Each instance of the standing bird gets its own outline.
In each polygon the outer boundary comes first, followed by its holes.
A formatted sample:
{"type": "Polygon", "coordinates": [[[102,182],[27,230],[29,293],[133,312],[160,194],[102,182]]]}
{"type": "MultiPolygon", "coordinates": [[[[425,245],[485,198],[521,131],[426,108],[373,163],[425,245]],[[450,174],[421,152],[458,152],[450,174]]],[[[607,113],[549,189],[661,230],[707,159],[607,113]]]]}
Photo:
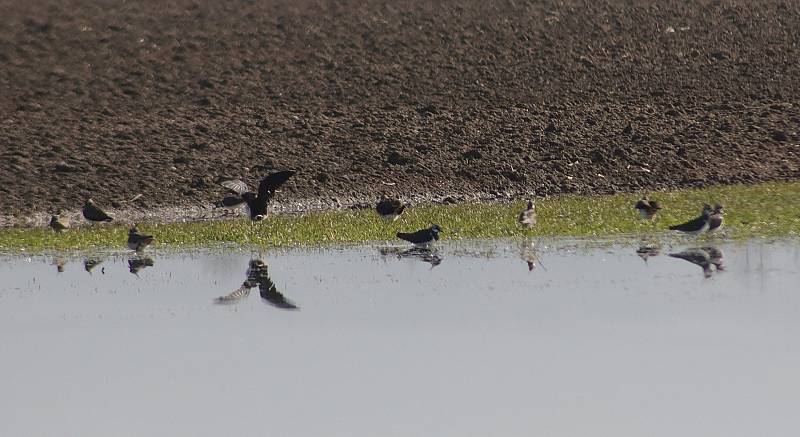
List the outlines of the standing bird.
{"type": "Polygon", "coordinates": [[[714,232],[722,229],[724,222],[723,212],[724,206],[720,204],[716,204],[712,212],[709,217],[709,227],[708,232],[714,232]]]}
{"type": "Polygon", "coordinates": [[[62,211],[59,211],[58,214],[52,216],[49,225],[55,232],[62,232],[70,228],[70,221],[68,217],[64,216],[62,211]]]}
{"type": "Polygon", "coordinates": [[[533,200],[529,200],[527,206],[527,208],[519,214],[518,219],[518,223],[524,227],[530,229],[536,224],[536,220],[535,205],[533,200]]]}
{"type": "Polygon", "coordinates": [[[88,220],[94,222],[110,222],[114,219],[95,204],[93,200],[90,198],[84,204],[82,212],[84,217],[88,220]]]}
{"type": "Polygon", "coordinates": [[[642,199],[641,199],[635,204],[635,208],[643,219],[652,219],[658,212],[661,208],[660,204],[654,200],[650,200],[646,194],[642,199]]]}
{"type": "Polygon", "coordinates": [[[140,234],[137,228],[134,226],[129,230],[129,234],[127,242],[127,246],[132,250],[139,251],[143,250],[154,241],[154,237],[152,235],[148,235],[140,234]]]}
{"type": "Polygon", "coordinates": [[[677,225],[670,226],[669,229],[689,233],[693,235],[698,235],[709,230],[709,217],[712,211],[710,205],[704,203],[702,211],[700,216],[685,223],[677,225]]]}
{"type": "Polygon", "coordinates": [[[397,220],[403,212],[405,207],[399,199],[391,199],[384,197],[376,204],[376,210],[380,217],[386,220],[393,221],[397,220]]]}
{"type": "Polygon", "coordinates": [[[395,235],[399,238],[414,244],[415,246],[422,247],[426,247],[430,245],[435,241],[439,240],[439,234],[441,231],[441,226],[434,224],[430,228],[424,229],[411,233],[398,233],[395,235]]]}
{"type": "MultiPolygon", "coordinates": [[[[259,183],[258,194],[251,192],[247,184],[240,180],[223,180],[219,182],[220,185],[239,195],[243,202],[245,202],[249,210],[249,216],[254,221],[258,221],[263,220],[266,216],[268,203],[275,194],[276,190],[296,173],[288,170],[271,174],[267,176],[259,183]]],[[[233,198],[227,197],[218,203],[230,207],[234,207],[238,205],[233,198]]]]}
{"type": "Polygon", "coordinates": [[[677,253],[670,253],[669,256],[686,260],[695,264],[701,267],[706,278],[710,277],[712,273],[710,267],[712,263],[708,252],[700,248],[693,248],[695,249],[690,249],[677,253]]]}

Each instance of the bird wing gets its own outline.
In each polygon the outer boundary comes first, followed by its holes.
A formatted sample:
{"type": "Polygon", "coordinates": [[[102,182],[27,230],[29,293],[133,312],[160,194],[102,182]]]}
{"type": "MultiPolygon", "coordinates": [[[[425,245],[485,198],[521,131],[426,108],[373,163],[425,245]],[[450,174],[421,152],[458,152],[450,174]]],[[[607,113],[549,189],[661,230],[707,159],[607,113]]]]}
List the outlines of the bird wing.
{"type": "Polygon", "coordinates": [[[290,310],[299,309],[299,307],[289,300],[282,294],[278,292],[273,282],[267,278],[267,280],[263,280],[263,277],[259,284],[260,296],[270,304],[278,308],[290,310]]]}
{"type": "Polygon", "coordinates": [[[397,237],[406,241],[417,244],[418,243],[422,243],[431,240],[431,236],[428,233],[428,229],[423,229],[425,230],[421,230],[411,233],[404,233],[400,232],[396,234],[397,237]]]}
{"type": "Polygon", "coordinates": [[[249,287],[247,283],[243,283],[240,287],[226,295],[219,297],[215,298],[215,303],[220,304],[230,304],[235,303],[248,296],[250,292],[251,287],[249,287]]]}
{"type": "Polygon", "coordinates": [[[238,179],[224,179],[217,182],[222,186],[226,188],[235,193],[240,195],[250,191],[248,185],[244,182],[238,179]]]}
{"type": "Polygon", "coordinates": [[[274,192],[290,178],[296,173],[293,171],[287,170],[268,175],[259,183],[258,196],[260,198],[265,197],[267,200],[274,195],[274,192]]]}
{"type": "Polygon", "coordinates": [[[111,221],[113,220],[105,211],[94,205],[88,204],[83,207],[83,214],[86,219],[94,221],[111,221]]]}
{"type": "Polygon", "coordinates": [[[378,202],[376,208],[377,212],[382,215],[399,214],[403,211],[404,207],[399,199],[383,199],[378,202]]]}
{"type": "Polygon", "coordinates": [[[215,206],[219,208],[232,208],[240,205],[246,201],[243,198],[238,196],[226,196],[221,200],[215,203],[215,206]]]}

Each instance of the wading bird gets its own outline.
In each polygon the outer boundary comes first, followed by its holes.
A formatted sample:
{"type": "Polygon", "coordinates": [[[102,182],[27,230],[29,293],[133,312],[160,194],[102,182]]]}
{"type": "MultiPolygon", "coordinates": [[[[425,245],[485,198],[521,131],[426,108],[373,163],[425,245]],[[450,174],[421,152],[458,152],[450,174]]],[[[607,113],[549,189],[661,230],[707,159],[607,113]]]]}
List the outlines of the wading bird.
{"type": "Polygon", "coordinates": [[[441,231],[441,226],[434,224],[430,228],[424,229],[411,233],[398,233],[395,235],[399,238],[414,244],[416,246],[421,247],[425,247],[429,246],[439,239],[439,234],[441,231]]]}
{"type": "Polygon", "coordinates": [[[691,234],[694,235],[698,235],[709,230],[709,217],[712,211],[710,205],[704,203],[702,211],[700,216],[682,224],[670,226],[669,229],[691,234]]]}
{"type": "Polygon", "coordinates": [[[529,200],[527,206],[527,208],[519,214],[518,219],[518,223],[526,228],[532,228],[536,223],[535,204],[533,200],[529,200]]]}

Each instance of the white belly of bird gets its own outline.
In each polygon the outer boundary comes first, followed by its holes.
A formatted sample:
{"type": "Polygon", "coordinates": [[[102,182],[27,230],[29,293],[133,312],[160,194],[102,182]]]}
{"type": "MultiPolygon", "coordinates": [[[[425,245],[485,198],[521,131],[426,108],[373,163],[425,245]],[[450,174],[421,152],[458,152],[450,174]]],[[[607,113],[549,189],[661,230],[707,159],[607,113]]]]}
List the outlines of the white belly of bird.
{"type": "Polygon", "coordinates": [[[393,213],[392,214],[388,214],[382,215],[380,216],[385,220],[390,221],[394,221],[398,219],[399,218],[399,214],[393,213]]]}

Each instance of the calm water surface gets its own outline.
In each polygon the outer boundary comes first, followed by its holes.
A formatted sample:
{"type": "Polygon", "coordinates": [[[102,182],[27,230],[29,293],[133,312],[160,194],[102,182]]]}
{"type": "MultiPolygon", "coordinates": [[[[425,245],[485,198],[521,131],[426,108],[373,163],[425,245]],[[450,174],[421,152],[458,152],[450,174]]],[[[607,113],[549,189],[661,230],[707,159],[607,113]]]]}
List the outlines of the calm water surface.
{"type": "Polygon", "coordinates": [[[636,242],[607,244],[555,241],[502,240],[441,245],[437,253],[403,253],[398,247],[374,246],[318,250],[150,252],[147,260],[124,253],[92,255],[89,274],[83,255],[2,257],[0,276],[0,436],[558,436],[795,436],[800,428],[800,246],[796,241],[723,243],[724,269],[705,278],[701,267],[665,255],[691,247],[674,241],[643,262],[636,242]],[[243,287],[239,301],[217,304],[215,299],[239,289],[246,280],[251,288],[243,287]],[[264,262],[249,279],[246,273],[252,259],[264,262]]]}

